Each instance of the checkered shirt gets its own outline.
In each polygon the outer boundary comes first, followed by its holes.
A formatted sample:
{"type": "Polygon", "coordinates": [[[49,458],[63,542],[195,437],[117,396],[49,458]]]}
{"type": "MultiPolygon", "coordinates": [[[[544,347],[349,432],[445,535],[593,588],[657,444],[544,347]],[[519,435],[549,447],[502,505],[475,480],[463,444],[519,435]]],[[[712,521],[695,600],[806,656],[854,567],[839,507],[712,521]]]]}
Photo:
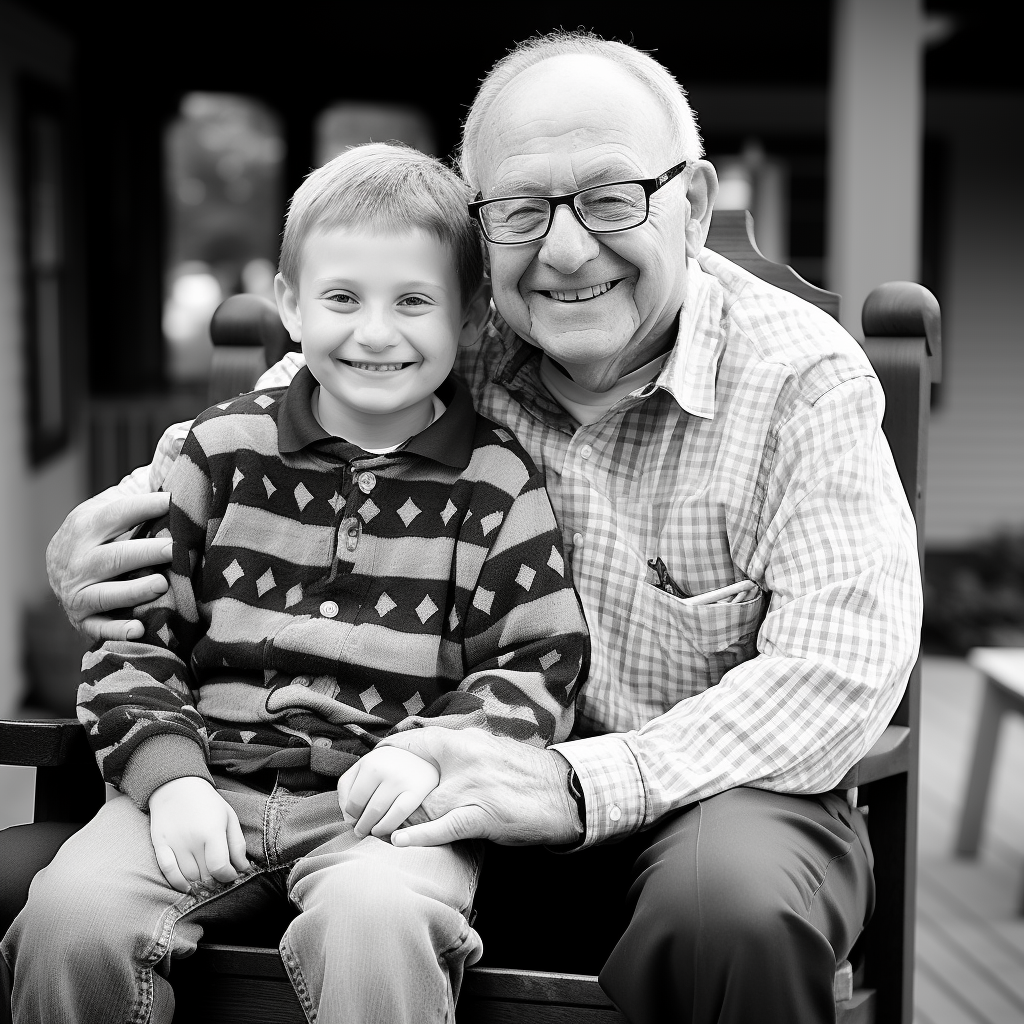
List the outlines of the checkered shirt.
{"type": "MultiPolygon", "coordinates": [[[[914,524],[881,425],[884,394],[861,348],[826,314],[705,249],[690,269],[677,339],[659,378],[618,402],[596,423],[579,427],[546,391],[539,377],[539,350],[524,344],[495,313],[481,345],[464,352],[460,366],[482,413],[511,427],[544,474],[592,636],[591,674],[578,701],[575,738],[556,746],[576,768],[587,801],[586,846],[634,833],[681,806],[740,785],[794,793],[828,792],[879,737],[899,702],[917,653],[922,603],[914,524]],[[689,604],[657,587],[649,562],[659,558],[686,592],[697,596],[746,579],[758,587],[749,601],[689,604]]],[[[148,482],[158,482],[175,449],[174,429],[163,439],[148,482]]],[[[260,382],[270,387],[292,376],[295,364],[278,364],[260,382]]]]}

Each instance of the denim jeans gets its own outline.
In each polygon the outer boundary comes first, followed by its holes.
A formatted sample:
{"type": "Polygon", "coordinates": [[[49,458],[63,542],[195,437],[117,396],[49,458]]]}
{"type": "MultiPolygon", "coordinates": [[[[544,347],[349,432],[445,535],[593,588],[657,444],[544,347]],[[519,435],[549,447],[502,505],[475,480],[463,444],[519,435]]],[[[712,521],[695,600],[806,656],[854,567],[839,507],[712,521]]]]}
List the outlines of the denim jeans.
{"type": "MultiPolygon", "coordinates": [[[[175,1004],[170,984],[171,958],[190,955],[202,937],[204,909],[255,879],[273,883],[299,909],[280,942],[282,960],[309,1022],[451,1022],[464,966],[479,959],[483,945],[468,920],[481,866],[482,846],[474,841],[441,847],[400,849],[370,836],[359,841],[342,817],[335,792],[291,792],[274,783],[266,791],[228,775],[215,775],[217,789],[238,814],[252,870],[232,884],[195,883],[187,896],[170,887],[159,870],[150,838],[149,817],[123,795],[109,801],[89,824],[73,836],[32,883],[27,905],[11,927],[0,948],[13,978],[13,1007],[15,1024],[107,1024],[111,1022],[170,1022],[175,1004]]],[[[268,894],[274,885],[249,886],[268,894]]]]}

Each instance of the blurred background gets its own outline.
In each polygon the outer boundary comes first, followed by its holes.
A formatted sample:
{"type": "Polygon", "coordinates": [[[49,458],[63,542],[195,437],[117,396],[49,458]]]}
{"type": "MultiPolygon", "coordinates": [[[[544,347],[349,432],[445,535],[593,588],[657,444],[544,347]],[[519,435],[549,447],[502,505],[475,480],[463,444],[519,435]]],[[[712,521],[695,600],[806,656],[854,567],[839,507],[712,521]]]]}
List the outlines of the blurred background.
{"type": "MultiPolygon", "coordinates": [[[[888,279],[918,280],[935,292],[943,308],[944,380],[934,388],[928,474],[925,708],[956,728],[929,734],[938,758],[967,760],[981,692],[980,678],[959,658],[974,645],[1024,646],[1024,350],[1020,310],[1024,200],[1021,171],[1024,86],[1015,36],[1005,23],[1006,5],[986,0],[848,0],[677,6],[621,5],[620,15],[583,16],[575,4],[398,8],[311,3],[259,10],[217,0],[141,9],[122,4],[0,0],[0,650],[0,715],[70,711],[81,648],[49,593],[43,564],[46,544],[71,507],[147,460],[163,427],[202,409],[211,355],[207,321],[220,300],[239,291],[270,295],[286,199],[308,171],[354,142],[397,139],[440,156],[453,154],[462,118],[482,75],[514,42],[540,30],[581,24],[653,52],[686,86],[723,185],[719,207],[751,209],[763,253],[843,296],[843,325],[858,336],[860,303],[874,285],[888,279]]],[[[1018,791],[1024,768],[1019,759],[996,773],[1000,828],[990,900],[1014,902],[1024,838],[1018,791]]],[[[922,1020],[1024,1020],[1024,985],[1002,983],[996,1005],[966,1008],[948,995],[949,967],[920,980],[922,1020]]],[[[959,776],[937,786],[933,841],[942,848],[963,781],[959,776]]],[[[1024,979],[1024,941],[1008,908],[999,948],[1010,972],[1024,979]]],[[[1007,750],[1024,747],[1024,730],[1010,722],[1007,750]]]]}

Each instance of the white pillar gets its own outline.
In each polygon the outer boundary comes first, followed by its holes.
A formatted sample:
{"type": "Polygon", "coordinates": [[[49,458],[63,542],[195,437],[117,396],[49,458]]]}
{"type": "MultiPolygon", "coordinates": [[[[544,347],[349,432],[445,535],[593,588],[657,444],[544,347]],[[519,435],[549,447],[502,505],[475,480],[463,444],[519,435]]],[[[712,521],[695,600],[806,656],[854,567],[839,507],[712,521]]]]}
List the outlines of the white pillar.
{"type": "Polygon", "coordinates": [[[917,280],[919,274],[920,196],[923,90],[923,21],[919,0],[835,0],[832,48],[828,185],[827,256],[828,287],[842,294],[842,325],[860,339],[860,311],[866,295],[878,284],[890,280],[917,280]]]}

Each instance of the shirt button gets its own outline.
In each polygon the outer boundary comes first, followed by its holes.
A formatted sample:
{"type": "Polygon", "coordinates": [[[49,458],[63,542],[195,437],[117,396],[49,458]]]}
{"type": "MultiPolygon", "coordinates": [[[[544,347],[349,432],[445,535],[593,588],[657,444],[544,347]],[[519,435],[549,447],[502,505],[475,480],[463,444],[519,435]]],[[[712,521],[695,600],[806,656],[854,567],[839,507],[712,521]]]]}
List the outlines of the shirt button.
{"type": "Polygon", "coordinates": [[[575,547],[581,547],[584,541],[584,537],[582,533],[577,532],[573,536],[572,540],[575,547]]]}
{"type": "Polygon", "coordinates": [[[580,449],[580,456],[585,460],[589,460],[593,453],[593,449],[591,445],[585,443],[580,449]]]}
{"type": "Polygon", "coordinates": [[[319,610],[321,615],[328,618],[335,618],[339,612],[339,606],[333,601],[325,601],[320,606],[319,610]]]}
{"type": "Polygon", "coordinates": [[[332,742],[330,738],[326,737],[318,737],[313,740],[313,746],[322,749],[327,749],[332,746],[332,742]]]}
{"type": "Polygon", "coordinates": [[[357,479],[357,483],[360,490],[363,494],[368,494],[372,491],[376,484],[376,479],[375,474],[369,471],[365,471],[360,473],[357,479]]]}
{"type": "Polygon", "coordinates": [[[621,817],[621,809],[617,805],[613,805],[609,811],[609,817],[613,822],[617,822],[621,817]]]}

